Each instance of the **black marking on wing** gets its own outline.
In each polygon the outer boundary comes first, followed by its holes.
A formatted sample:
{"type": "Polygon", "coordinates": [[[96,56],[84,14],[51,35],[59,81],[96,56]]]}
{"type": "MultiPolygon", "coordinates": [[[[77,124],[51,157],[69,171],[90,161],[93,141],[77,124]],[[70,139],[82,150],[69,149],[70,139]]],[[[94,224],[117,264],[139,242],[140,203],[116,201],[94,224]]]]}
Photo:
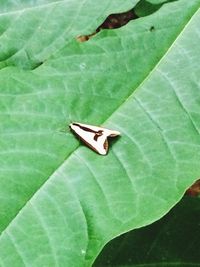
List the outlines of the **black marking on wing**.
{"type": "Polygon", "coordinates": [[[77,126],[83,130],[89,132],[96,134],[94,136],[94,140],[97,141],[99,137],[103,135],[103,130],[96,131],[89,128],[76,123],[73,123],[73,125],[77,126]]]}
{"type": "Polygon", "coordinates": [[[94,140],[97,141],[99,137],[103,135],[103,130],[100,130],[97,132],[96,133],[94,136],[94,140]]]}
{"type": "Polygon", "coordinates": [[[99,132],[93,130],[89,128],[76,123],[73,123],[73,125],[77,126],[83,130],[88,132],[97,133],[99,132]]]}

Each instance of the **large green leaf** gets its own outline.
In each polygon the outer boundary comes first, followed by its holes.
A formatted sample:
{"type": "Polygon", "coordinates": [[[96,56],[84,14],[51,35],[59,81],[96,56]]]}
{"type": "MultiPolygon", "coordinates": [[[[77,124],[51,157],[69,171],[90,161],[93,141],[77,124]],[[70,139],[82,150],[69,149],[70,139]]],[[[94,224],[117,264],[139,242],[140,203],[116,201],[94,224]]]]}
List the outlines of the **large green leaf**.
{"type": "Polygon", "coordinates": [[[21,2],[21,7],[17,9],[13,2],[4,5],[5,12],[1,16],[1,63],[2,69],[0,73],[1,103],[1,132],[0,225],[2,233],[0,239],[0,265],[8,266],[90,266],[101,249],[111,238],[129,230],[143,226],[158,219],[170,209],[182,196],[187,187],[200,175],[200,151],[199,87],[200,55],[198,27],[200,16],[199,10],[200,0],[182,0],[163,5],[157,12],[149,16],[133,21],[121,29],[102,32],[86,43],[78,43],[74,37],[94,31],[108,14],[126,10],[134,6],[139,1],[102,1],[98,4],[89,1],[45,1],[42,6],[38,0],[36,7],[21,2]],[[70,120],[103,125],[121,131],[122,137],[114,142],[109,153],[106,157],[99,156],[79,143],[67,129],[70,120]]]}

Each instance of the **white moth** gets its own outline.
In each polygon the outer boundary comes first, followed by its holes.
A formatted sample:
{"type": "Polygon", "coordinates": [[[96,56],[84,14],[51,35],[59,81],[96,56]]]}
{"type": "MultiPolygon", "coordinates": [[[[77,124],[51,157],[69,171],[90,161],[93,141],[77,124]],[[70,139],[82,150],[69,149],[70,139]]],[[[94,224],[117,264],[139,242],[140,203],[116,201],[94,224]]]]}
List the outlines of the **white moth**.
{"type": "Polygon", "coordinates": [[[69,126],[76,135],[88,146],[98,153],[102,155],[106,155],[108,151],[108,142],[107,138],[110,137],[114,137],[120,135],[120,132],[96,126],[84,124],[76,122],[72,123],[69,126]]]}

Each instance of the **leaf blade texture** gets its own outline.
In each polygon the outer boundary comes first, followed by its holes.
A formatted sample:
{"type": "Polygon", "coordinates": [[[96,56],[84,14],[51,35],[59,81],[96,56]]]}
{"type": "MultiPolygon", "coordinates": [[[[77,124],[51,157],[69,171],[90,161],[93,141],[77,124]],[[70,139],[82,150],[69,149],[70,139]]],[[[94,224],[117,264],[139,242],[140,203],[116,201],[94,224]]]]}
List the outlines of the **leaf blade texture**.
{"type": "MultiPolygon", "coordinates": [[[[166,4],[152,15],[138,19],[117,30],[111,31],[103,31],[86,43],[78,43],[75,38],[78,34],[87,34],[92,28],[88,14],[89,10],[94,12],[91,1],[76,1],[44,2],[45,7],[27,7],[19,10],[10,2],[5,13],[1,14],[2,26],[2,43],[5,44],[1,53],[0,85],[1,89],[1,131],[2,135],[1,158],[1,212],[0,262],[1,266],[90,266],[104,245],[112,238],[127,231],[144,226],[160,218],[179,201],[185,191],[199,176],[199,147],[200,143],[199,132],[199,68],[198,23],[200,18],[199,1],[190,1],[182,0],[166,4]],[[79,143],[70,132],[64,132],[71,120],[98,125],[121,131],[122,137],[113,143],[107,157],[100,157],[79,143]],[[58,28],[62,29],[59,37],[55,34],[58,28]],[[60,21],[56,20],[66,9],[66,14],[61,16],[60,21]],[[55,32],[47,32],[52,27],[55,32]],[[21,13],[16,18],[16,11],[21,13]]],[[[102,1],[100,14],[95,8],[95,17],[94,30],[110,12],[122,12],[135,5],[139,1],[127,1],[123,4],[112,0],[108,6],[107,1],[102,1]]]]}

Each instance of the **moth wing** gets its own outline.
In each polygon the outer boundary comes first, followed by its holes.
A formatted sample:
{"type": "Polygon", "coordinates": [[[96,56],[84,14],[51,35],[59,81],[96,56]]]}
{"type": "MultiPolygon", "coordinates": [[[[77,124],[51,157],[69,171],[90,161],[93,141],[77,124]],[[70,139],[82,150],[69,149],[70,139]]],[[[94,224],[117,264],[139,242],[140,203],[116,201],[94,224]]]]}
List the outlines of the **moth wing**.
{"type": "Polygon", "coordinates": [[[120,135],[120,132],[118,131],[112,130],[105,128],[97,126],[86,124],[80,123],[78,122],[76,123],[77,122],[70,124],[71,129],[74,123],[75,124],[79,125],[83,127],[86,127],[92,130],[97,131],[101,130],[105,132],[108,135],[106,136],[114,137],[120,135]]]}
{"type": "Polygon", "coordinates": [[[108,151],[108,146],[109,146],[107,138],[109,137],[113,137],[121,134],[117,131],[110,130],[105,128],[78,123],[72,123],[71,125],[70,123],[70,128],[76,133],[85,144],[97,152],[102,155],[106,155],[108,151]],[[96,135],[97,134],[84,129],[87,128],[97,132],[101,130],[102,132],[103,133],[95,138],[96,135]]]}
{"type": "Polygon", "coordinates": [[[90,129],[94,131],[104,130],[106,128],[104,128],[97,126],[86,124],[81,123],[77,122],[73,122],[75,123],[71,123],[70,126],[70,127],[74,125],[79,125],[81,127],[90,129]]]}
{"type": "MultiPolygon", "coordinates": [[[[73,124],[70,124],[70,127],[83,142],[88,146],[97,152],[102,155],[106,155],[107,153],[108,148],[107,139],[107,135],[102,134],[102,136],[99,136],[97,140],[94,139],[95,135],[95,133],[89,132],[82,129],[78,126],[73,124]],[[105,147],[104,149],[104,145],[105,143],[105,147]]],[[[96,126],[95,129],[96,131],[96,126]]],[[[88,126],[87,124],[86,126],[88,126]]],[[[85,128],[85,125],[84,126],[85,128]]]]}
{"type": "Polygon", "coordinates": [[[93,149],[97,151],[98,153],[102,155],[106,155],[108,151],[108,141],[107,139],[108,135],[104,134],[104,133],[103,131],[103,135],[99,137],[98,136],[98,140],[93,142],[96,142],[92,144],[94,144],[93,149]]]}
{"type": "Polygon", "coordinates": [[[108,137],[113,137],[121,135],[120,134],[120,132],[118,131],[107,130],[109,131],[109,133],[108,137]]]}
{"type": "Polygon", "coordinates": [[[103,133],[101,137],[100,135],[98,138],[98,143],[95,147],[94,149],[100,154],[102,155],[106,155],[108,151],[109,146],[107,137],[114,137],[120,135],[120,132],[111,130],[104,128],[100,128],[103,129],[103,133]]]}

